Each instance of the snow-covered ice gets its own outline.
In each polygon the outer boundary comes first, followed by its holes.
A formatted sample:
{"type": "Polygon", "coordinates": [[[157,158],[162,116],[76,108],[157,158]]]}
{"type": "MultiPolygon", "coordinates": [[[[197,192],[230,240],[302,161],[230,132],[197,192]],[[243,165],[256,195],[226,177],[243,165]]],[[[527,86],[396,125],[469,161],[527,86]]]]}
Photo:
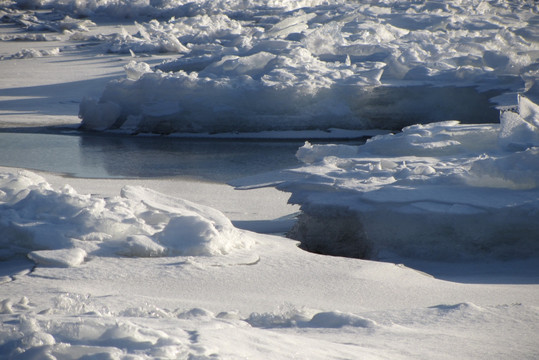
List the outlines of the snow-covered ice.
{"type": "MultiPolygon", "coordinates": [[[[54,142],[66,145],[78,137],[77,127],[110,133],[91,135],[129,143],[128,133],[176,134],[151,140],[164,143],[155,154],[156,167],[177,164],[167,144],[200,138],[249,139],[311,139],[296,152],[302,167],[233,180],[244,192],[225,184],[176,176],[148,178],[100,178],[105,172],[86,178],[68,178],[69,164],[60,164],[50,172],[27,171],[12,163],[0,169],[0,359],[376,359],[539,359],[539,286],[538,235],[539,129],[537,91],[539,6],[533,1],[444,1],[226,0],[19,0],[0,3],[0,129],[14,141],[26,141],[26,152],[38,162],[53,153],[39,141],[40,131],[53,132],[54,142]],[[333,138],[356,139],[373,135],[364,145],[315,143],[333,138]],[[298,206],[287,205],[288,193],[302,211],[291,233],[300,242],[280,235],[291,228],[298,206]],[[367,258],[362,259],[318,254],[301,249],[367,258]]],[[[59,163],[78,156],[90,163],[94,160],[82,151],[55,158],[59,163]]],[[[106,140],[91,148],[93,152],[107,151],[106,140]]],[[[118,151],[126,164],[143,164],[118,151]]],[[[126,176],[148,175],[148,168],[126,176]]]]}
{"type": "MultiPolygon", "coordinates": [[[[183,133],[204,132],[209,133],[338,128],[355,129],[398,129],[412,124],[455,119],[470,123],[496,122],[497,118],[496,106],[516,105],[516,91],[526,91],[537,78],[538,35],[536,29],[537,5],[530,1],[490,1],[468,0],[447,4],[442,2],[372,1],[363,2],[323,1],[290,2],[286,1],[180,1],[33,1],[9,3],[1,9],[2,21],[36,33],[36,39],[53,40],[47,31],[70,44],[54,50],[70,55],[73,50],[92,49],[101,55],[123,54],[126,77],[109,82],[104,90],[88,92],[80,107],[83,128],[95,130],[120,129],[126,132],[183,133]]],[[[4,61],[21,57],[51,55],[52,49],[21,49],[3,56],[4,61]]],[[[5,35],[6,39],[28,36],[15,33],[5,35]]]]}
{"type": "MultiPolygon", "coordinates": [[[[131,54],[174,53],[175,58],[152,67],[141,59],[134,59],[126,65],[127,78],[109,83],[99,99],[86,98],[79,107],[83,128],[96,130],[119,129],[130,132],[233,132],[341,127],[351,129],[381,128],[398,129],[407,125],[455,118],[471,123],[496,121],[495,104],[515,103],[514,91],[526,89],[537,76],[538,37],[535,24],[537,13],[536,4],[529,2],[510,2],[465,1],[452,3],[379,1],[355,3],[336,1],[304,4],[285,2],[220,2],[216,4],[199,1],[186,3],[141,4],[140,8],[177,15],[167,20],[153,20],[136,23],[135,35],[125,31],[105,36],[73,34],[73,39],[105,42],[106,51],[131,54]]],[[[126,4],[105,1],[101,6],[86,4],[71,4],[77,11],[97,13],[110,8],[110,14],[119,15],[126,4]]]]}
{"type": "Polygon", "coordinates": [[[509,258],[531,256],[536,257],[539,253],[539,227],[536,220],[539,213],[539,106],[526,97],[520,96],[517,110],[501,112],[500,124],[461,124],[457,121],[451,121],[406,127],[399,133],[373,137],[361,146],[339,145],[313,145],[307,143],[297,151],[297,156],[305,165],[300,168],[238,181],[237,185],[246,187],[273,184],[280,189],[293,193],[290,202],[301,205],[303,213],[290,236],[302,241],[304,248],[317,252],[356,257],[383,258],[397,254],[401,256],[447,260],[490,257],[509,258]]]}

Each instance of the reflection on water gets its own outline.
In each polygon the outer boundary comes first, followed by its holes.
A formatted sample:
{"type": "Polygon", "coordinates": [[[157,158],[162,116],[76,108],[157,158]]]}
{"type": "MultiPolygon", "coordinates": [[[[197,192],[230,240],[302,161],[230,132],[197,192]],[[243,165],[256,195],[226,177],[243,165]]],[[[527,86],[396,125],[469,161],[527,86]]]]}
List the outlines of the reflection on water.
{"type": "Polygon", "coordinates": [[[82,136],[80,149],[82,162],[86,167],[103,167],[109,176],[138,177],[188,176],[212,181],[225,182],[240,177],[252,175],[257,173],[296,166],[298,162],[295,157],[296,149],[303,144],[296,142],[270,142],[203,140],[191,140],[161,137],[122,137],[82,136]]]}
{"type": "Polygon", "coordinates": [[[256,141],[196,140],[161,137],[138,137],[118,135],[85,134],[67,135],[56,134],[0,133],[0,166],[17,167],[63,173],[78,177],[100,178],[123,177],[152,177],[183,176],[219,182],[225,182],[241,177],[268,171],[292,167],[298,165],[295,155],[297,148],[302,145],[302,141],[280,142],[256,141]]]}

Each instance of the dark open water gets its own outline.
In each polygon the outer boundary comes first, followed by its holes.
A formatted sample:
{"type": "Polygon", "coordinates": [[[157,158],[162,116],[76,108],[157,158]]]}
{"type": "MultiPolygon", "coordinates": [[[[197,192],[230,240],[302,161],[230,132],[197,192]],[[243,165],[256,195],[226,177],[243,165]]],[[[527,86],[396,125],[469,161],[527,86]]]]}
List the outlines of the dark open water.
{"type": "Polygon", "coordinates": [[[169,137],[141,137],[122,135],[92,134],[73,132],[65,134],[0,132],[0,166],[16,167],[67,174],[71,176],[90,178],[123,178],[180,176],[216,182],[225,182],[238,178],[268,171],[293,167],[299,165],[294,152],[303,145],[303,141],[246,141],[185,139],[169,137]]]}

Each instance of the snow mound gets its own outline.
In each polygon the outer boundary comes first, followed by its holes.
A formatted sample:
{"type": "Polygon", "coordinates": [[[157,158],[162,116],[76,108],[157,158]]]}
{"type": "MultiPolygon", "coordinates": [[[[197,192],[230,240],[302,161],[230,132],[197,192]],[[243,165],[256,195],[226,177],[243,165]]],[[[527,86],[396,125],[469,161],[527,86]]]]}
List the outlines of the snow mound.
{"type": "MultiPolygon", "coordinates": [[[[537,34],[533,30],[538,8],[528,3],[507,1],[476,3],[470,0],[449,4],[421,2],[320,2],[251,1],[140,2],[133,8],[149,10],[148,15],[165,8],[173,18],[135,22],[136,32],[131,34],[125,30],[109,35],[73,35],[73,40],[100,41],[108,52],[129,53],[133,56],[166,52],[178,55],[152,69],[147,63],[127,64],[127,78],[110,82],[99,99],[84,99],[80,106],[81,128],[96,130],[121,129],[128,132],[151,132],[167,134],[173,132],[240,132],[274,130],[321,129],[333,127],[349,129],[385,128],[398,129],[411,124],[456,119],[469,123],[496,122],[495,101],[503,101],[497,96],[530,87],[537,78],[537,34]],[[117,108],[111,115],[106,109],[117,108]]],[[[125,2],[104,2],[100,5],[76,1],[71,11],[89,11],[92,15],[101,10],[112,13],[127,11],[125,2]]],[[[59,4],[54,2],[42,2],[41,6],[59,4]]]]}
{"type": "Polygon", "coordinates": [[[14,54],[9,56],[1,56],[0,59],[1,60],[24,59],[51,56],[57,56],[61,53],[59,48],[55,48],[47,50],[40,50],[27,48],[21,50],[14,54]]]}
{"type": "MultiPolygon", "coordinates": [[[[56,295],[50,308],[42,309],[25,297],[19,300],[5,299],[1,302],[11,310],[0,314],[5,325],[0,330],[0,350],[10,358],[82,358],[120,358],[124,357],[149,358],[200,358],[204,359],[213,358],[222,353],[224,358],[241,356],[243,352],[226,346],[232,335],[236,341],[246,344],[253,349],[268,340],[267,327],[253,326],[250,322],[254,315],[243,321],[236,312],[222,312],[216,315],[212,312],[202,308],[168,310],[149,304],[139,308],[127,308],[118,312],[104,308],[99,309],[92,296],[70,293],[56,295]],[[225,334],[224,338],[215,332],[225,334]],[[220,339],[227,342],[220,345],[220,339]]],[[[304,323],[290,325],[308,329],[338,328],[346,326],[352,331],[356,328],[372,328],[373,321],[364,319],[357,315],[338,312],[321,312],[314,315],[310,321],[307,317],[304,323]]],[[[265,356],[269,353],[285,360],[288,346],[258,350],[255,357],[265,356]],[[282,350],[285,354],[277,356],[282,350]]]]}
{"type": "MultiPolygon", "coordinates": [[[[133,201],[138,201],[146,206],[155,213],[167,214],[169,219],[167,225],[156,236],[157,241],[166,248],[169,255],[185,255],[200,256],[225,255],[237,249],[241,249],[249,246],[252,242],[247,239],[235,228],[227,217],[218,210],[190,202],[186,200],[169,197],[149,189],[127,186],[122,190],[122,196],[133,201]]],[[[151,215],[150,223],[154,220],[151,215]]]]}
{"type": "MultiPolygon", "coordinates": [[[[301,241],[304,248],[316,252],[356,257],[385,257],[394,255],[449,260],[483,257],[509,258],[539,255],[539,226],[536,220],[539,210],[539,140],[537,129],[539,106],[526,97],[520,96],[517,112],[508,111],[501,113],[501,124],[464,124],[454,121],[411,126],[396,134],[375,136],[360,146],[307,144],[298,150],[297,156],[306,166],[285,172],[273,182],[278,188],[292,193],[290,202],[300,204],[303,213],[289,235],[301,241]]],[[[271,179],[262,179],[261,184],[271,184],[271,179]]],[[[236,184],[249,185],[249,179],[236,184]]]]}
{"type": "Polygon", "coordinates": [[[0,35],[0,40],[5,41],[34,41],[38,42],[41,41],[57,41],[61,38],[53,36],[51,36],[46,34],[24,33],[26,34],[6,34],[0,35]]]}
{"type": "Polygon", "coordinates": [[[322,312],[318,313],[309,321],[309,325],[313,327],[332,328],[340,328],[346,326],[367,328],[371,328],[376,326],[375,322],[369,319],[364,318],[353,314],[349,314],[336,311],[332,311],[328,312],[322,312]]]}
{"type": "Polygon", "coordinates": [[[319,312],[310,315],[305,311],[294,309],[289,309],[285,312],[271,313],[252,313],[246,321],[253,327],[270,328],[296,327],[311,328],[339,328],[346,327],[369,328],[373,328],[377,326],[376,322],[351,313],[345,313],[337,311],[319,312]]]}
{"type": "Polygon", "coordinates": [[[78,266],[89,256],[110,255],[117,254],[125,256],[142,257],[184,255],[189,256],[212,256],[229,254],[237,250],[250,248],[252,240],[237,230],[225,216],[217,210],[167,196],[145,188],[126,186],[118,197],[108,198],[79,194],[68,185],[56,191],[42,177],[27,171],[22,171],[17,174],[6,173],[0,175],[0,227],[1,231],[0,246],[2,256],[9,257],[19,253],[28,254],[29,258],[40,264],[54,266],[78,266]]]}

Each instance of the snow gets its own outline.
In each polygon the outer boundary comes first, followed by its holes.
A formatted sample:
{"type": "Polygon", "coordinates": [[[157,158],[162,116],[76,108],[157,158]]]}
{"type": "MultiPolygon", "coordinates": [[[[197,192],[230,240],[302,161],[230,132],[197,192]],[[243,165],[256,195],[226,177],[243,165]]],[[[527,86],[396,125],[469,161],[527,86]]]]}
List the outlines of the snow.
{"type": "MultiPolygon", "coordinates": [[[[131,34],[124,29],[119,33],[86,37],[77,33],[73,39],[103,41],[107,52],[137,54],[173,53],[176,57],[153,67],[137,58],[126,65],[127,78],[109,83],[98,100],[86,98],[81,105],[82,128],[96,130],[119,129],[128,132],[180,133],[323,129],[337,127],[349,129],[400,128],[407,125],[457,118],[470,123],[495,122],[494,104],[503,102],[499,96],[512,94],[510,102],[515,103],[514,92],[530,87],[537,74],[537,33],[530,31],[537,8],[533,4],[524,2],[480,2],[475,7],[468,2],[445,4],[388,2],[313,4],[283,9],[284,2],[261,4],[257,1],[220,3],[214,6],[199,0],[197,12],[183,12],[188,4],[168,2],[160,5],[144,4],[156,13],[168,8],[176,17],[135,23],[137,33],[131,34]],[[401,88],[415,86],[413,94],[401,88]],[[418,109],[417,100],[422,98],[423,106],[418,109]]],[[[91,9],[84,5],[75,5],[76,10],[98,12],[110,7],[112,16],[126,5],[110,2],[91,9]]]]}
{"type": "MultiPolygon", "coordinates": [[[[139,257],[135,252],[125,257],[102,252],[90,254],[84,262],[75,267],[67,267],[63,264],[41,263],[25,272],[15,268],[23,259],[12,258],[5,262],[4,269],[13,266],[12,279],[2,285],[3,353],[24,358],[53,356],[57,358],[91,356],[155,358],[219,357],[223,358],[254,357],[288,359],[291,353],[304,358],[353,358],[360,354],[368,358],[408,358],[418,356],[445,358],[445,354],[466,357],[501,355],[511,358],[533,356],[536,352],[537,287],[532,285],[517,287],[513,285],[469,285],[442,281],[400,265],[323,256],[301,251],[293,241],[278,237],[243,233],[256,241],[251,248],[225,255],[197,256],[139,257]],[[465,344],[457,349],[453,349],[455,343],[465,344]]],[[[151,192],[144,199],[158,203],[172,212],[174,204],[184,202],[151,192]]],[[[23,184],[30,176],[37,183],[38,176],[11,174],[23,184]]],[[[39,250],[43,258],[51,259],[45,250],[39,250]]],[[[121,248],[129,249],[128,240],[121,248]]]]}
{"type": "MultiPolygon", "coordinates": [[[[397,264],[317,255],[299,249],[296,242],[280,237],[258,234],[234,228],[221,212],[139,186],[125,185],[119,196],[110,196],[107,183],[102,180],[72,179],[79,188],[101,188],[105,195],[83,195],[66,185],[56,189],[45,177],[58,185],[67,180],[50,175],[4,168],[2,174],[2,222],[10,222],[6,215],[18,218],[8,226],[26,231],[26,235],[2,242],[3,272],[1,315],[3,325],[0,335],[2,353],[15,358],[79,358],[84,356],[132,358],[247,357],[287,359],[293,353],[302,358],[354,358],[359,354],[368,358],[447,358],[446,354],[467,358],[500,355],[509,358],[534,357],[537,352],[535,334],[537,330],[537,261],[477,262],[472,272],[458,275],[460,283],[439,280],[428,274],[397,264]],[[211,251],[213,238],[227,232],[231,235],[217,242],[219,251],[211,251]],[[507,284],[496,282],[508,275],[513,276],[507,284]],[[162,231],[150,234],[168,220],[162,231]],[[16,254],[27,255],[28,261],[16,254]]],[[[456,270],[470,265],[432,262],[422,266],[432,272],[459,274],[456,270]]],[[[166,188],[166,180],[153,180],[156,188],[166,188]]],[[[128,180],[115,179],[113,188],[117,188],[128,180]]],[[[219,197],[219,188],[215,186],[209,197],[219,197]]]]}
{"type": "MultiPolygon", "coordinates": [[[[31,164],[14,157],[0,169],[0,359],[15,359],[454,359],[534,359],[539,357],[539,268],[538,255],[539,109],[537,97],[537,4],[529,1],[332,1],[28,0],[0,4],[0,126],[5,140],[34,160],[31,164]],[[169,144],[202,140],[243,162],[242,154],[227,151],[237,141],[311,140],[296,151],[302,166],[284,171],[276,147],[267,146],[267,158],[256,161],[272,172],[241,179],[243,169],[230,181],[244,192],[225,184],[222,175],[177,174],[172,167],[194,161],[169,144]],[[81,124],[97,139],[90,152],[116,151],[125,166],[143,167],[127,174],[112,168],[120,162],[107,163],[108,169],[89,174],[97,157],[69,144],[90,139],[77,130],[81,124]],[[124,144],[142,139],[124,133],[174,134],[150,137],[161,147],[139,147],[135,153],[124,144]],[[76,157],[83,168],[71,172],[76,157]],[[132,159],[146,151],[144,162],[132,159]],[[104,139],[117,141],[113,150],[104,139]],[[157,166],[144,168],[150,158],[157,166]],[[326,144],[337,139],[354,141],[326,144]],[[359,139],[374,136],[364,144],[359,139]]],[[[233,162],[207,162],[214,174],[233,162]]],[[[4,158],[17,151],[3,146],[4,158]]]]}
{"type": "Polygon", "coordinates": [[[537,122],[539,106],[525,96],[520,96],[517,110],[501,112],[500,124],[460,124],[457,120],[406,127],[400,133],[374,136],[363,145],[314,145],[307,143],[295,154],[305,166],[278,174],[237,181],[236,185],[245,187],[275,184],[277,188],[293,193],[289,202],[300,205],[303,213],[290,236],[301,241],[304,248],[313,251],[346,256],[389,259],[396,254],[404,257],[446,260],[482,258],[516,258],[539,255],[538,239],[539,229],[535,220],[539,211],[539,142],[537,122]]]}
{"type": "Polygon", "coordinates": [[[78,266],[83,262],[87,255],[85,251],[79,248],[70,248],[72,249],[49,250],[38,250],[28,253],[28,258],[32,260],[37,264],[53,266],[64,266],[68,267],[73,266],[78,266]]]}
{"type": "Polygon", "coordinates": [[[59,48],[55,48],[50,50],[39,50],[33,49],[29,48],[31,49],[23,49],[15,54],[14,54],[7,58],[3,58],[0,60],[9,59],[21,59],[37,57],[50,56],[55,56],[59,55],[60,50],[59,48]]]}
{"type": "Polygon", "coordinates": [[[9,174],[2,176],[2,202],[0,227],[4,235],[1,244],[4,258],[10,258],[18,253],[33,250],[48,250],[30,252],[29,257],[40,264],[80,265],[87,254],[118,254],[143,257],[177,255],[207,256],[221,255],[251,246],[252,241],[244,238],[235,229],[229,219],[217,210],[192,203],[186,200],[172,199],[148,189],[130,186],[123,187],[120,197],[106,198],[78,194],[74,189],[68,186],[56,191],[42,178],[32,173],[21,172],[16,176],[9,174]]]}

